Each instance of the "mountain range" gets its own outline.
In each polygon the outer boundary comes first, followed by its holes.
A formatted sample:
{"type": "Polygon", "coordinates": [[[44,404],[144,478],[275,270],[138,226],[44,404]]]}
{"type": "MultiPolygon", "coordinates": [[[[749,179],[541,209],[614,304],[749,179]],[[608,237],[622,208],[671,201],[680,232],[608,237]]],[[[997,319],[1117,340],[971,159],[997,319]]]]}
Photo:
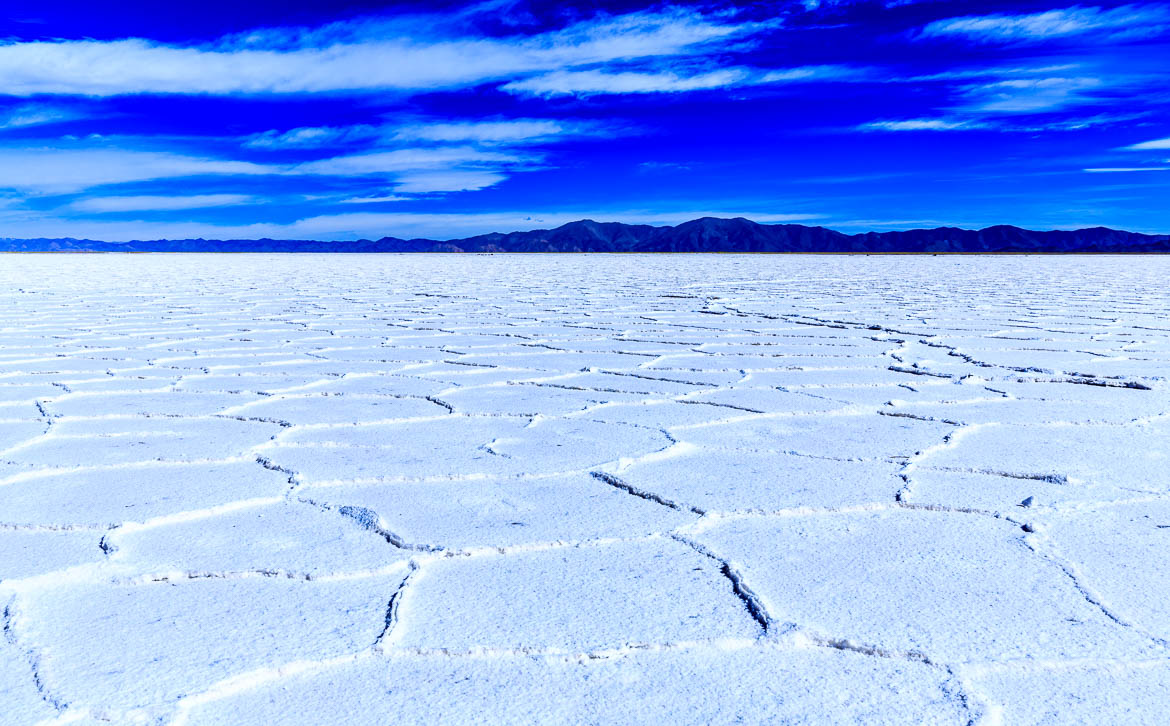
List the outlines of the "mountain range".
{"type": "Polygon", "coordinates": [[[0,239],[0,251],[17,252],[332,252],[361,253],[444,252],[497,253],[563,253],[574,252],[619,253],[703,252],[716,253],[979,253],[1170,253],[1170,235],[1149,235],[1098,227],[1075,230],[1035,231],[1004,225],[972,230],[949,227],[855,234],[850,235],[822,227],[787,224],[760,224],[746,219],[705,217],[673,226],[655,226],[581,220],[552,229],[488,234],[449,240],[383,238],[376,240],[337,241],[246,239],[213,240],[199,239],[106,242],[83,239],[0,239]]]}

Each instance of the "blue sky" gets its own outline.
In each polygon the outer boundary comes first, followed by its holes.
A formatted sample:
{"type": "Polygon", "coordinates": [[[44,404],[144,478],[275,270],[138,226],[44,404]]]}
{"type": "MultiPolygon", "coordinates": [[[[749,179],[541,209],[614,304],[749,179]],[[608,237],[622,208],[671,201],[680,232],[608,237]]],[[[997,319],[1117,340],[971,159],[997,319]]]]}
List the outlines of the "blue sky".
{"type": "Polygon", "coordinates": [[[953,225],[976,227],[1004,223],[1042,229],[1099,226],[1170,233],[1170,3],[1086,4],[920,0],[653,4],[624,2],[327,2],[126,1],[115,4],[7,0],[0,9],[0,236],[141,239],[168,237],[353,239],[389,236],[445,238],[552,226],[581,217],[665,225],[708,214],[818,224],[848,232],[953,225]]]}

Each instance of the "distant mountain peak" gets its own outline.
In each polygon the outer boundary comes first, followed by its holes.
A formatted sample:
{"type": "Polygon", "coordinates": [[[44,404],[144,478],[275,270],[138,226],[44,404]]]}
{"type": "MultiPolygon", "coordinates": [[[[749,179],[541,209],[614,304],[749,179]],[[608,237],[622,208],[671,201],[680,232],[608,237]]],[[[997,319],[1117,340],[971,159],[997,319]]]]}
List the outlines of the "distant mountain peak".
{"type": "Polygon", "coordinates": [[[744,218],[703,217],[672,226],[654,226],[582,219],[548,229],[478,235],[463,239],[439,240],[386,237],[376,240],[338,241],[288,240],[207,240],[203,239],[108,242],[68,238],[56,239],[0,239],[0,252],[343,252],[347,253],[458,252],[641,252],[890,253],[1023,253],[1051,254],[1074,253],[1170,253],[1170,235],[1150,235],[1097,227],[1075,230],[1033,231],[1009,225],[997,225],[974,231],[954,227],[846,234],[823,227],[794,224],[760,224],[744,218]]]}

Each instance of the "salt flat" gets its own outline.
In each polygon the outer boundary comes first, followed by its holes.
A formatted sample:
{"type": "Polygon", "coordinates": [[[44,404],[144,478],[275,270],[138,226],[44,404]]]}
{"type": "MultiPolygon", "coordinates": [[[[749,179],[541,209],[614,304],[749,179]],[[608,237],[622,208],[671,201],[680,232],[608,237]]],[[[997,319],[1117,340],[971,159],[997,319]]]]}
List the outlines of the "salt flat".
{"type": "Polygon", "coordinates": [[[714,723],[1159,724],[1170,701],[1170,308],[1170,259],[1149,257],[505,256],[4,256],[0,262],[0,724],[714,723]]]}

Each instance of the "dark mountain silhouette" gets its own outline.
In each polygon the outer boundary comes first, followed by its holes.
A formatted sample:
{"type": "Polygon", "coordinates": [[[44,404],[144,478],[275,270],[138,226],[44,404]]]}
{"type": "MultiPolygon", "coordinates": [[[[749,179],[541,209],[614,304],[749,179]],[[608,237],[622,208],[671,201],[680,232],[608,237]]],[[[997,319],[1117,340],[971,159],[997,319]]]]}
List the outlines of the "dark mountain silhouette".
{"type": "Polygon", "coordinates": [[[119,243],[72,239],[0,239],[0,251],[45,252],[469,252],[481,253],[512,252],[543,253],[566,252],[684,252],[843,253],[1170,253],[1170,235],[1147,235],[1100,227],[1069,231],[1033,231],[1011,226],[995,226],[975,231],[948,227],[849,235],[822,227],[787,224],[764,225],[743,218],[725,219],[708,217],[666,227],[580,220],[549,230],[488,234],[446,241],[387,237],[376,240],[340,241],[282,240],[207,240],[201,239],[134,241],[119,243]]]}

